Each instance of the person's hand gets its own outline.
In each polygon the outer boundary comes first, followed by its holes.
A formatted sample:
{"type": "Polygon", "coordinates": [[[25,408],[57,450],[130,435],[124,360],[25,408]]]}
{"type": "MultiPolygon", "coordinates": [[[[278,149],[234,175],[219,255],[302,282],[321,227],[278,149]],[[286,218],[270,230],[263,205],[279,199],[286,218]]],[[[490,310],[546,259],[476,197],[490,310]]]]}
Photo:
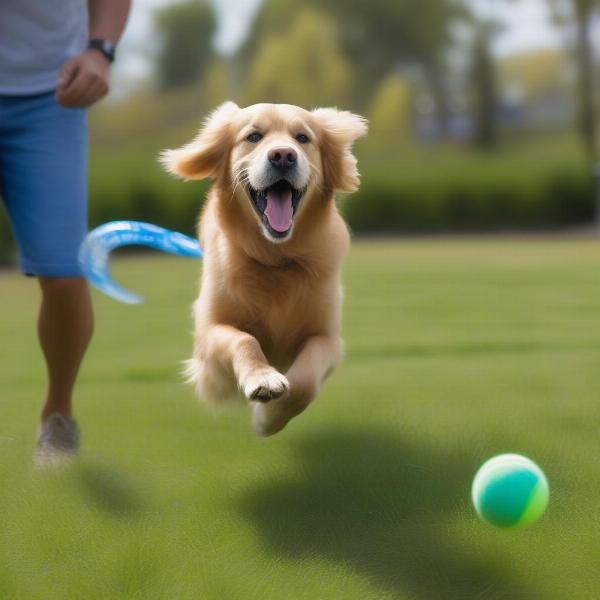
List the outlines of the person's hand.
{"type": "Polygon", "coordinates": [[[70,59],[63,65],[59,77],[56,95],[59,104],[67,108],[88,107],[106,95],[109,90],[109,71],[110,63],[106,57],[96,50],[90,49],[70,59]]]}

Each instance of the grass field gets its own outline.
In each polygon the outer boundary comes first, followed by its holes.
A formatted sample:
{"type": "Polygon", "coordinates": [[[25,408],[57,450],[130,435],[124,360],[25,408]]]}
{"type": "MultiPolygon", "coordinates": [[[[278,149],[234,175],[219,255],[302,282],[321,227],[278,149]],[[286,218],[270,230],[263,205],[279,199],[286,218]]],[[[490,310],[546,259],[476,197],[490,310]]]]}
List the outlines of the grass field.
{"type": "Polygon", "coordinates": [[[195,293],[198,263],[174,258],[129,258],[115,261],[114,275],[127,286],[147,295],[144,306],[124,306],[96,294],[97,330],[78,388],[77,413],[85,436],[80,464],[66,473],[49,476],[33,472],[31,456],[44,375],[33,326],[37,297],[34,283],[11,272],[0,273],[0,599],[106,598],[238,600],[421,599],[590,600],[600,598],[600,245],[592,241],[498,240],[356,242],[344,272],[346,361],[327,383],[315,404],[280,435],[267,440],[254,437],[244,408],[215,415],[205,412],[178,378],[179,362],[190,353],[189,306],[195,293]],[[545,468],[552,490],[549,511],[533,529],[517,532],[496,530],[478,521],[470,505],[470,482],[478,466],[490,456],[507,450],[527,454],[545,468]]]}

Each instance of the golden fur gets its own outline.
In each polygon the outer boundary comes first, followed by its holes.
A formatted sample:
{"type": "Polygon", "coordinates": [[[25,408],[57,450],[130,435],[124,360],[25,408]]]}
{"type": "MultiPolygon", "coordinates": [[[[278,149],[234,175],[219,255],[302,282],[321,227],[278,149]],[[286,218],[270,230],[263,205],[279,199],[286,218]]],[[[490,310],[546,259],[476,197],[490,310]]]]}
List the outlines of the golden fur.
{"type": "Polygon", "coordinates": [[[363,118],[337,109],[317,109],[311,112],[289,105],[258,104],[243,109],[228,101],[211,114],[195,139],[183,148],[163,152],[161,159],[167,170],[185,179],[214,178],[199,224],[199,235],[204,254],[201,292],[194,305],[195,337],[193,358],[189,360],[187,372],[202,399],[215,404],[242,395],[251,400],[254,430],[266,436],[282,429],[290,419],[304,410],[316,395],[322,382],[341,358],[341,264],[349,246],[349,232],[335,205],[334,191],[354,192],[359,183],[356,161],[350,150],[353,142],[367,132],[363,118]],[[268,150],[283,144],[299,154],[294,176],[307,186],[285,240],[271,239],[253,206],[247,183],[266,177],[268,150]],[[264,136],[258,143],[249,143],[247,136],[256,129],[264,136]],[[307,134],[309,142],[299,143],[299,133],[307,134]]]}

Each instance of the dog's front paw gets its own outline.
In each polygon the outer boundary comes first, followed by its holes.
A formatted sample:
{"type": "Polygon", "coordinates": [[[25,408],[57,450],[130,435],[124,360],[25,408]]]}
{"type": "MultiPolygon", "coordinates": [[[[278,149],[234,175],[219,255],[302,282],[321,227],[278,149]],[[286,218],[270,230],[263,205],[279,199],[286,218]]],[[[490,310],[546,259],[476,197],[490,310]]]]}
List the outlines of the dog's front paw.
{"type": "Polygon", "coordinates": [[[243,391],[245,395],[249,400],[259,402],[266,402],[280,397],[288,391],[289,387],[289,383],[286,377],[273,368],[268,368],[253,372],[247,379],[243,386],[243,391]]]}

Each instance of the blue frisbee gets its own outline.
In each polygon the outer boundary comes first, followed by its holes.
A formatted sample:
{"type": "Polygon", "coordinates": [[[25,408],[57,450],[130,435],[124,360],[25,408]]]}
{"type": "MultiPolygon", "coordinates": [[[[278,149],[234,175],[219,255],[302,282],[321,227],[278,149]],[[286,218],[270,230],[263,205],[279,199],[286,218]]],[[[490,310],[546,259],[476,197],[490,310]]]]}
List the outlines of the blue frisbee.
{"type": "Polygon", "coordinates": [[[136,221],[123,220],[109,222],[94,229],[87,235],[80,248],[79,255],[79,263],[84,275],[90,284],[105,294],[123,303],[136,304],[143,302],[142,297],[118,285],[112,278],[109,271],[109,255],[112,250],[127,245],[141,245],[157,249],[174,255],[192,258],[202,258],[203,254],[199,242],[193,238],[152,224],[136,221]]]}

